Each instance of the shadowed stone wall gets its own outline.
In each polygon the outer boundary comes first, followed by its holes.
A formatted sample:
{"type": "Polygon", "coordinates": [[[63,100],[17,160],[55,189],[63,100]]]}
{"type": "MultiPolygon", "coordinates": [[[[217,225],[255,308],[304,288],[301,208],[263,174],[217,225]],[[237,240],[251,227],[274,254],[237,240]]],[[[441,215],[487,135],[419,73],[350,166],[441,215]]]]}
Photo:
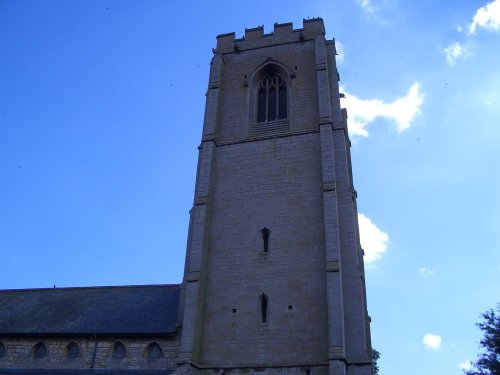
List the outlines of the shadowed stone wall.
{"type": "Polygon", "coordinates": [[[168,369],[175,368],[178,355],[178,340],[174,337],[168,338],[160,337],[136,338],[116,336],[118,337],[95,338],[91,337],[82,338],[56,337],[0,337],[0,342],[4,345],[5,351],[0,358],[0,369],[14,368],[21,369],[151,369],[168,369]],[[162,350],[162,355],[158,358],[148,358],[148,346],[156,342],[162,350]],[[124,345],[127,354],[122,358],[115,358],[113,354],[114,345],[119,342],[124,345]],[[68,345],[73,342],[77,344],[80,354],[72,359],[68,352],[68,345]],[[39,342],[46,346],[46,355],[38,359],[34,349],[39,342]]]}

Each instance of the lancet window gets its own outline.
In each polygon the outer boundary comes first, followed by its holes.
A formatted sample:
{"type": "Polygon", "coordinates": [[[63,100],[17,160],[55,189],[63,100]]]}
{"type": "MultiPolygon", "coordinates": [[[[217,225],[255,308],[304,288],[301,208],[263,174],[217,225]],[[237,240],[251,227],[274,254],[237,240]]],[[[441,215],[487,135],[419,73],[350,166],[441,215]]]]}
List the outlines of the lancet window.
{"type": "Polygon", "coordinates": [[[39,359],[47,356],[47,350],[46,346],[42,342],[38,342],[34,347],[34,349],[33,353],[35,358],[39,359]]]}
{"type": "Polygon", "coordinates": [[[67,345],[67,357],[70,358],[76,358],[80,356],[80,349],[77,343],[73,342],[72,342],[67,345]]]}
{"type": "Polygon", "coordinates": [[[147,359],[150,360],[156,360],[162,357],[163,356],[163,352],[160,346],[155,342],[154,342],[150,344],[149,344],[146,350],[147,352],[147,359]]]}
{"type": "Polygon", "coordinates": [[[124,345],[120,342],[116,342],[113,347],[113,352],[112,354],[113,358],[121,359],[126,357],[126,349],[124,345]]]}

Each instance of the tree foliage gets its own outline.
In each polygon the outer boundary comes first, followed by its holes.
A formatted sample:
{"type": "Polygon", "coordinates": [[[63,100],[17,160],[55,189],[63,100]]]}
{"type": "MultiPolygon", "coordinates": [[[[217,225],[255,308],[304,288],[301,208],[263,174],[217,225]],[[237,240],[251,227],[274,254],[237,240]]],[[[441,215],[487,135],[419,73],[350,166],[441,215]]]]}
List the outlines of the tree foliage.
{"type": "Polygon", "coordinates": [[[372,374],[374,375],[378,375],[379,373],[378,359],[380,358],[381,353],[375,349],[373,347],[372,349],[372,374]]]}
{"type": "Polygon", "coordinates": [[[473,362],[474,369],[465,371],[465,375],[500,375],[500,304],[498,303],[496,311],[492,309],[483,313],[482,315],[483,321],[475,324],[484,332],[484,337],[481,339],[480,344],[483,352],[478,355],[478,359],[474,364],[473,362]]]}

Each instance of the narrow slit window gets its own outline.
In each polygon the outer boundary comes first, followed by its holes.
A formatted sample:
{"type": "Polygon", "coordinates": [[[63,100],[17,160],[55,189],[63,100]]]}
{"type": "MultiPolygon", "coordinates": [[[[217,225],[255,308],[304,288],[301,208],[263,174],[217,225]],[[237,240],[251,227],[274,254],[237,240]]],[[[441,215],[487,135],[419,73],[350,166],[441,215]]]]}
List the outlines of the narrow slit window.
{"type": "Polygon", "coordinates": [[[269,244],[270,230],[267,228],[263,228],[261,231],[263,243],[263,250],[265,253],[269,252],[269,244]]]}
{"type": "Polygon", "coordinates": [[[260,295],[261,309],[261,313],[262,323],[267,323],[268,305],[268,298],[266,294],[264,293],[262,293],[261,297],[260,295]]]}

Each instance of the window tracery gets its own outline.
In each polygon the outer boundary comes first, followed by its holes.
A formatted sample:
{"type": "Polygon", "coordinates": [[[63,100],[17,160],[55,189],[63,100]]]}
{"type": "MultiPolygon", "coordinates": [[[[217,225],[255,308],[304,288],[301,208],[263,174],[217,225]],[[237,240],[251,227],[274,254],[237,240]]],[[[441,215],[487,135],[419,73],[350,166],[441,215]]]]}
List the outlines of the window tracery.
{"type": "Polygon", "coordinates": [[[287,88],[285,80],[278,73],[269,73],[260,80],[257,90],[257,122],[259,123],[280,120],[285,120],[287,117],[287,88]]]}

